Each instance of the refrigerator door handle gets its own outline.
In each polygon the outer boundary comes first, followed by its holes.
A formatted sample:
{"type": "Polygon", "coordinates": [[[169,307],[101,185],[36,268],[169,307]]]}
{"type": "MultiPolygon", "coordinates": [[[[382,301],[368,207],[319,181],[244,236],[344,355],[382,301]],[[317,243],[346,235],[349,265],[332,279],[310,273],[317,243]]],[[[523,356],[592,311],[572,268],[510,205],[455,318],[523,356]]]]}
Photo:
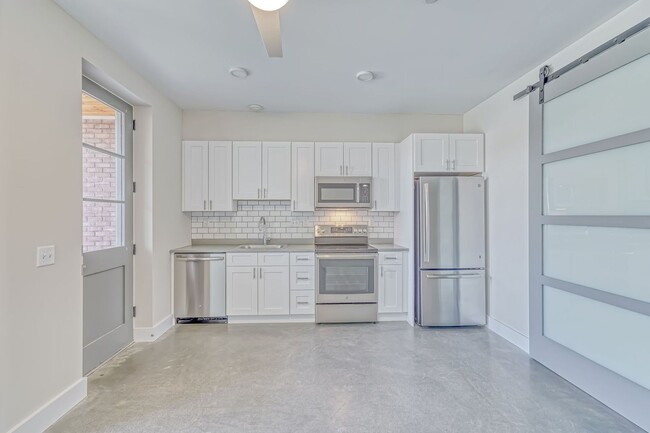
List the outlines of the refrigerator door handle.
{"type": "Polygon", "coordinates": [[[430,259],[430,226],[429,203],[429,185],[425,182],[423,186],[424,198],[424,206],[425,214],[424,219],[425,219],[423,227],[424,234],[425,262],[429,263],[430,259]]]}

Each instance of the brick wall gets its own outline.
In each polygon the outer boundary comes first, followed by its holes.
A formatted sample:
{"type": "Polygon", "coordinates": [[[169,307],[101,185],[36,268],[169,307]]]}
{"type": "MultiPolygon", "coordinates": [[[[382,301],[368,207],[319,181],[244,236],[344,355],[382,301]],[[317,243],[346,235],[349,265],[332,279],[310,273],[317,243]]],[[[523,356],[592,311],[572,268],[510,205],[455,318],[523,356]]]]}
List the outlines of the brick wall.
{"type": "MultiPolygon", "coordinates": [[[[83,251],[85,252],[112,247],[118,245],[119,219],[121,215],[121,210],[111,203],[84,202],[83,213],[83,251]]],[[[83,197],[90,198],[116,199],[118,176],[116,158],[84,148],[82,157],[83,177],[83,197]]],[[[106,150],[115,151],[115,118],[84,117],[82,121],[82,143],[90,144],[106,150]]]]}
{"type": "Polygon", "coordinates": [[[237,211],[233,212],[192,212],[192,239],[261,239],[261,233],[258,227],[258,222],[261,216],[265,217],[268,227],[267,231],[271,238],[300,238],[304,239],[313,238],[313,228],[315,224],[368,224],[370,238],[393,238],[393,212],[370,212],[366,210],[319,210],[312,212],[291,212],[291,201],[239,201],[237,211]]]}

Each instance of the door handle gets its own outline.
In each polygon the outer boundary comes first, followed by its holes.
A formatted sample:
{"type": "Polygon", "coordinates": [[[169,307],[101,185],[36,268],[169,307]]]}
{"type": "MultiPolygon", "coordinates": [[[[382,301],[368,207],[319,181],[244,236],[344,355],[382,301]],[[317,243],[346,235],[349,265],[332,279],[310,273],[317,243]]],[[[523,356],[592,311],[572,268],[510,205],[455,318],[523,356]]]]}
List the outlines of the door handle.
{"type": "Polygon", "coordinates": [[[430,257],[430,225],[429,216],[430,218],[429,211],[429,187],[428,183],[425,183],[423,189],[424,189],[425,199],[424,208],[425,206],[425,220],[424,224],[425,240],[424,245],[425,243],[425,257],[426,257],[425,261],[429,263],[430,257]]]}

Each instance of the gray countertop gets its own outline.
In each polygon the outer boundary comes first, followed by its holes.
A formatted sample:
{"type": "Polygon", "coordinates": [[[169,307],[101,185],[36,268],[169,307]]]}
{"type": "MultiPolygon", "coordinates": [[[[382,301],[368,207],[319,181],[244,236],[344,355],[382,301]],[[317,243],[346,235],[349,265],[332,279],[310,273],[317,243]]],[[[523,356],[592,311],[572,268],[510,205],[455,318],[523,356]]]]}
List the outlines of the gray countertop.
{"type": "MultiPolygon", "coordinates": [[[[287,244],[285,248],[274,250],[249,250],[239,248],[239,245],[233,244],[222,244],[216,243],[214,244],[188,245],[183,247],[171,250],[171,253],[223,253],[246,252],[283,252],[287,253],[306,252],[314,252],[314,244],[287,244]]],[[[408,251],[408,249],[402,246],[390,243],[371,243],[371,245],[379,250],[379,252],[408,251]]]]}

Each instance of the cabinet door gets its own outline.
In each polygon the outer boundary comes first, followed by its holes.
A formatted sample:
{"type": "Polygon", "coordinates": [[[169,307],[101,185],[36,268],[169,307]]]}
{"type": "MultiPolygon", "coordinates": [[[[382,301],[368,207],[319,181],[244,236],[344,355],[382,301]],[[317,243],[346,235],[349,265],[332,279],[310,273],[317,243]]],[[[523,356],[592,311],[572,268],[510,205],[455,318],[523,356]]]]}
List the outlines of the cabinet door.
{"type": "Polygon", "coordinates": [[[291,199],[291,142],[262,142],[262,198],[273,200],[287,200],[291,199]]]}
{"type": "Polygon", "coordinates": [[[289,266],[271,266],[269,267],[260,267],[258,286],[258,295],[259,315],[287,315],[290,313],[289,278],[289,266]]]}
{"type": "Polygon", "coordinates": [[[315,176],[340,176],[344,174],[344,147],[343,143],[323,142],[315,143],[315,176]]]}
{"type": "Polygon", "coordinates": [[[233,211],[232,186],[232,142],[212,141],[209,144],[209,195],[208,210],[215,211],[233,211]]]}
{"type": "Polygon", "coordinates": [[[446,172],[450,166],[449,139],[449,134],[414,134],[414,172],[446,172]]]}
{"type": "Polygon", "coordinates": [[[480,173],[484,171],[484,138],[482,134],[450,134],[449,145],[450,149],[451,171],[462,173],[480,173]]]}
{"type": "Polygon", "coordinates": [[[253,315],[257,315],[258,311],[258,292],[257,288],[258,282],[257,267],[227,267],[227,273],[226,295],[227,316],[253,315]]]}
{"type": "Polygon", "coordinates": [[[183,188],[182,211],[201,211],[208,210],[209,188],[209,183],[208,174],[209,170],[208,149],[208,142],[202,141],[185,141],[183,144],[183,188]]]}
{"type": "Polygon", "coordinates": [[[380,268],[378,312],[383,313],[396,313],[403,312],[403,267],[400,265],[381,265],[380,268]]]}
{"type": "Polygon", "coordinates": [[[302,143],[294,142],[292,145],[292,183],[291,193],[292,197],[292,211],[305,211],[314,212],[314,143],[302,143]]]}
{"type": "Polygon", "coordinates": [[[396,172],[397,166],[395,148],[394,143],[373,143],[372,147],[373,151],[372,161],[373,167],[372,171],[373,185],[373,204],[372,211],[397,211],[397,177],[396,172]]]}
{"type": "Polygon", "coordinates": [[[371,143],[344,143],[344,165],[345,175],[352,176],[372,176],[372,147],[371,143]]]}
{"type": "Polygon", "coordinates": [[[233,199],[237,200],[246,199],[261,199],[262,154],[261,149],[261,142],[233,142],[233,199]]]}

